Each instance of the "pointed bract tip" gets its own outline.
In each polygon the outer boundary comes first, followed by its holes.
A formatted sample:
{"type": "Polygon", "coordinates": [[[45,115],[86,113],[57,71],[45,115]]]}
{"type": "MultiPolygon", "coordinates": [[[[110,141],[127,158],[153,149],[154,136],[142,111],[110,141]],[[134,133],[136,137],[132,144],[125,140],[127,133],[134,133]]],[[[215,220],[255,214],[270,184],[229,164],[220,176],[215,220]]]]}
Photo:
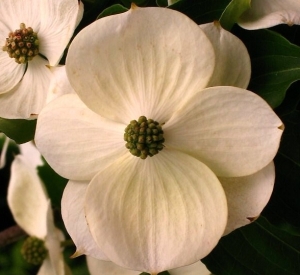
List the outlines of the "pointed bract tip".
{"type": "Polygon", "coordinates": [[[131,6],[131,10],[134,10],[138,8],[138,6],[134,3],[132,1],[131,6]]]}
{"type": "Polygon", "coordinates": [[[247,219],[251,222],[252,222],[256,221],[259,217],[259,215],[255,217],[247,217],[247,219]]]}
{"type": "Polygon", "coordinates": [[[284,124],[282,124],[277,128],[283,131],[285,128],[284,124]]]}
{"type": "Polygon", "coordinates": [[[218,20],[214,20],[213,22],[214,26],[218,28],[222,26],[221,25],[219,21],[218,20]]]}
{"type": "Polygon", "coordinates": [[[80,256],[84,254],[83,253],[77,250],[76,251],[73,255],[70,256],[71,260],[72,259],[80,256]]]}

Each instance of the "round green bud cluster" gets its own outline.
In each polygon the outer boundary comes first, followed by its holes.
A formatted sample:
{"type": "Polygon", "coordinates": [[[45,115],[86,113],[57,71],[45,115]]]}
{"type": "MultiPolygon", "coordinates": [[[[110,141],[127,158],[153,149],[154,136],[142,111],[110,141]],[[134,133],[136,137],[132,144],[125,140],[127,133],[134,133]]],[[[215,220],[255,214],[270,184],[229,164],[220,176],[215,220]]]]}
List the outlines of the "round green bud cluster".
{"type": "Polygon", "coordinates": [[[142,158],[140,159],[146,159],[148,155],[151,157],[157,154],[162,150],[164,146],[163,143],[165,140],[163,136],[163,131],[161,125],[157,122],[151,119],[147,119],[145,116],[141,116],[138,121],[132,120],[129,125],[125,128],[124,139],[126,142],[126,148],[129,149],[130,153],[135,156],[142,158]]]}
{"type": "Polygon", "coordinates": [[[26,261],[29,263],[36,265],[41,265],[45,258],[46,258],[48,251],[44,245],[44,241],[38,238],[34,237],[28,237],[24,242],[21,251],[21,253],[26,261]]]}
{"type": "Polygon", "coordinates": [[[29,61],[33,59],[39,52],[39,41],[37,35],[31,27],[26,28],[25,23],[20,23],[20,29],[15,30],[14,32],[10,32],[8,38],[6,38],[6,42],[2,49],[8,53],[9,57],[14,58],[17,63],[21,64],[25,64],[29,61]]]}

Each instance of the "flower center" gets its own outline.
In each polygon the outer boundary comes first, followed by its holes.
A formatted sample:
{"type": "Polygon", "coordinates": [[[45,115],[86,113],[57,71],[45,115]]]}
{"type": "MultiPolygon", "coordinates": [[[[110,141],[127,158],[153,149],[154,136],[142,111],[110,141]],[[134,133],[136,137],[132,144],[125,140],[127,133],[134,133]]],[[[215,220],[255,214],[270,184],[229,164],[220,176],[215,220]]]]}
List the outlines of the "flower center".
{"type": "Polygon", "coordinates": [[[27,262],[35,265],[39,265],[43,262],[47,255],[48,251],[44,245],[44,241],[35,237],[28,237],[24,242],[22,247],[21,252],[24,258],[27,262]]]}
{"type": "Polygon", "coordinates": [[[34,56],[38,55],[39,51],[39,41],[37,35],[30,26],[26,28],[25,23],[21,23],[19,27],[21,28],[9,33],[8,38],[6,38],[6,42],[2,49],[8,53],[9,57],[14,58],[16,62],[20,64],[24,64],[33,59],[34,56]]]}
{"type": "Polygon", "coordinates": [[[129,149],[130,153],[135,156],[142,158],[140,159],[146,159],[148,155],[151,157],[157,154],[162,150],[164,146],[163,143],[165,140],[163,136],[163,132],[162,127],[159,123],[151,119],[147,119],[145,116],[141,116],[138,121],[132,120],[129,125],[125,128],[124,139],[126,142],[126,148],[129,149]]]}

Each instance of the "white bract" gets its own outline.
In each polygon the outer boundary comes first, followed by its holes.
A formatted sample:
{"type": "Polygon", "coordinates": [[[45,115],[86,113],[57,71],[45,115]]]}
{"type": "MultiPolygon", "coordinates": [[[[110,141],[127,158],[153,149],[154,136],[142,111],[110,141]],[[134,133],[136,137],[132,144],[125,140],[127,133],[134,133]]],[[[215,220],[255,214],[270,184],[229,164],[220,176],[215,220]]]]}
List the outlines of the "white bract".
{"type": "Polygon", "coordinates": [[[281,24],[286,24],[291,26],[294,24],[300,24],[300,1],[298,0],[251,0],[251,8],[244,13],[239,19],[238,24],[242,27],[250,30],[266,28],[281,24]]]}
{"type": "Polygon", "coordinates": [[[39,115],[35,139],[37,146],[51,166],[61,175],[70,179],[62,198],[62,214],[66,227],[77,247],[75,255],[86,254],[102,260],[109,260],[124,268],[156,274],[162,271],[189,265],[206,256],[215,246],[223,234],[248,223],[259,215],[269,198],[273,188],[274,174],[272,160],[277,152],[282,131],[282,123],[265,101],[246,89],[250,78],[250,60],[246,49],[241,41],[215,23],[199,26],[181,13],[163,8],[138,8],[134,6],[128,12],[100,19],[87,27],[78,34],[70,46],[66,64],[67,75],[76,93],[62,96],[48,104],[39,115]],[[129,129],[125,137],[132,152],[125,147],[124,132],[127,125],[134,125],[141,115],[157,122],[162,126],[164,139],[151,130],[155,123],[146,130],[140,128],[140,135],[129,137],[129,129]],[[143,151],[149,155],[145,160],[133,155],[143,151]],[[159,149],[152,158],[152,146],[159,149]],[[162,145],[154,140],[164,141],[162,145]]]}
{"type": "MultiPolygon", "coordinates": [[[[126,269],[122,268],[111,262],[99,260],[89,256],[87,256],[87,264],[89,271],[91,275],[105,274],[114,275],[140,275],[140,272],[126,269]]],[[[195,263],[194,264],[183,267],[170,270],[167,271],[171,275],[211,275],[211,273],[201,261],[199,261],[195,263]]]]}
{"type": "Polygon", "coordinates": [[[16,222],[29,236],[37,238],[43,241],[48,252],[38,272],[38,275],[64,275],[71,274],[69,268],[65,265],[60,244],[64,239],[64,237],[61,231],[54,226],[53,215],[51,207],[51,203],[46,193],[45,188],[38,175],[33,165],[38,165],[42,164],[41,157],[33,144],[27,143],[20,148],[24,155],[17,155],[12,163],[11,170],[11,176],[8,189],[8,203],[13,216],[16,222]]]}
{"type": "Polygon", "coordinates": [[[82,16],[83,8],[82,4],[79,5],[78,0],[14,0],[12,1],[0,0],[0,39],[2,46],[0,53],[0,117],[11,118],[29,118],[30,116],[38,114],[46,102],[47,98],[48,90],[52,76],[48,66],[56,66],[61,58],[64,51],[73,33],[75,28],[82,16]]]}

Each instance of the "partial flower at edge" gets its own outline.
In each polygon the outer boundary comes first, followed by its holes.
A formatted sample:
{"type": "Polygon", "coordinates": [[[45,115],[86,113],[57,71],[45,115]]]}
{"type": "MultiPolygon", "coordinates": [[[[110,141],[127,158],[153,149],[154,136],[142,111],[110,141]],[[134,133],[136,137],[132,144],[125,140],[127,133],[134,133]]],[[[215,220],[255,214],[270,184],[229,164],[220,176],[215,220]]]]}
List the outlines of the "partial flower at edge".
{"type": "Polygon", "coordinates": [[[280,24],[286,24],[290,26],[294,24],[300,25],[300,2],[297,0],[251,0],[251,8],[242,15],[238,21],[238,24],[243,28],[251,30],[267,28],[280,24]]]}

